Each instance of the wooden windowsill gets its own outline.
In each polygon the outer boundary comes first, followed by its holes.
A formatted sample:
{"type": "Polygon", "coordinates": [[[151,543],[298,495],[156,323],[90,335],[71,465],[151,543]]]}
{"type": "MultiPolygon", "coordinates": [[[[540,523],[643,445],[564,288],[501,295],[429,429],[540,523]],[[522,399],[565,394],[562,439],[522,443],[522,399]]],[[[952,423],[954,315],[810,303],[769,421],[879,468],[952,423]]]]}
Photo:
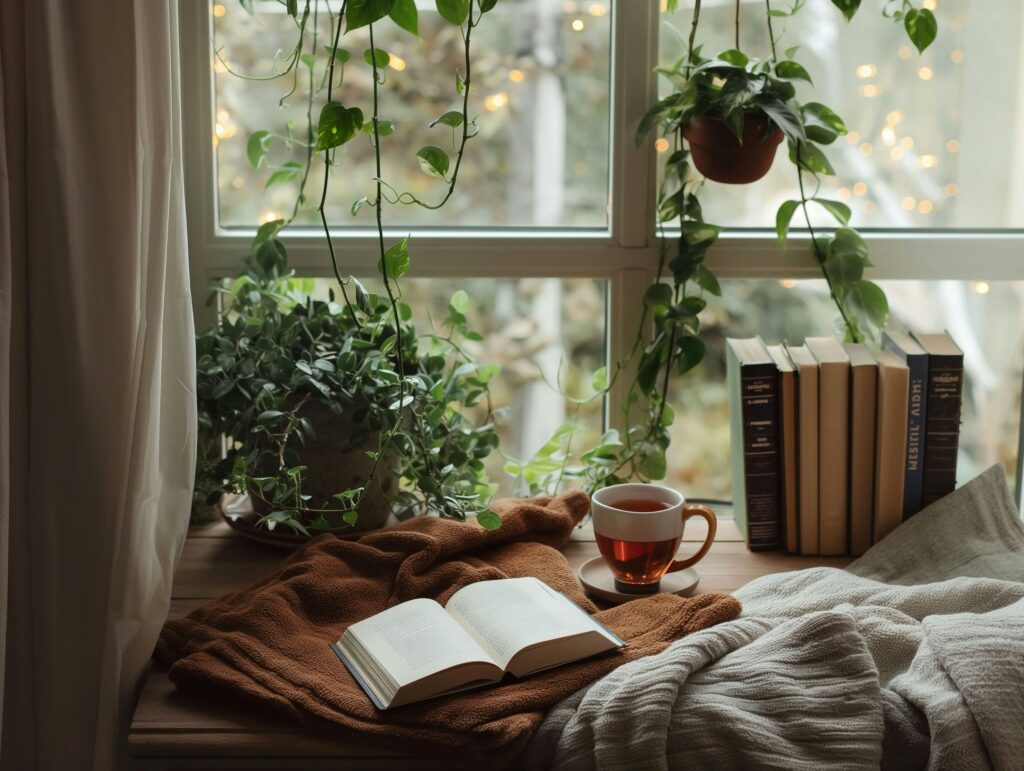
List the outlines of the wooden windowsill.
{"type": "MultiPolygon", "coordinates": [[[[452,769],[464,767],[457,759],[441,759],[431,762],[379,749],[321,738],[285,724],[276,724],[233,707],[211,704],[208,699],[198,700],[176,691],[164,670],[154,668],[145,679],[129,732],[128,751],[135,769],[203,768],[208,769],[387,769],[452,769]]],[[[191,528],[174,580],[169,617],[177,619],[207,600],[245,588],[270,572],[284,557],[287,552],[247,541],[234,534],[222,521],[191,528]]],[[[799,557],[776,552],[751,553],[731,519],[722,518],[719,522],[715,544],[697,568],[702,578],[696,592],[732,592],[757,576],[815,566],[843,567],[851,560],[837,557],[799,557]]],[[[563,552],[574,568],[598,553],[590,526],[576,530],[563,552]]],[[[702,543],[707,533],[705,521],[694,517],[687,525],[684,542],[702,543]]]]}

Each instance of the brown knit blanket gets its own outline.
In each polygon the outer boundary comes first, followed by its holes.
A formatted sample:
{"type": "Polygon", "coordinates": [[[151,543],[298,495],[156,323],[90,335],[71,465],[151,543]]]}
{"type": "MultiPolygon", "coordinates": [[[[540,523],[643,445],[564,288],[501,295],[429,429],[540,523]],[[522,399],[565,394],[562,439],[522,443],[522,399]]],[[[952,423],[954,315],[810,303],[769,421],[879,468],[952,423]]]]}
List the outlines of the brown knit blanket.
{"type": "Polygon", "coordinates": [[[560,497],[498,502],[496,509],[502,516],[501,528],[490,533],[475,524],[421,517],[350,542],[327,535],[319,537],[287,559],[273,574],[250,588],[207,603],[184,618],[166,623],[157,644],[156,659],[170,667],[169,677],[180,688],[196,693],[230,698],[349,740],[387,742],[387,746],[423,753],[483,755],[500,749],[507,756],[520,751],[550,706],[622,664],[663,650],[670,642],[689,633],[737,617],[741,604],[729,595],[703,594],[691,599],[670,595],[647,596],[601,612],[584,595],[565,558],[557,551],[589,508],[588,496],[577,490],[560,497]],[[493,688],[462,693],[383,712],[377,710],[329,647],[349,625],[409,599],[428,596],[444,604],[455,591],[474,581],[533,575],[562,592],[630,643],[624,650],[517,681],[510,679],[493,688]]]}

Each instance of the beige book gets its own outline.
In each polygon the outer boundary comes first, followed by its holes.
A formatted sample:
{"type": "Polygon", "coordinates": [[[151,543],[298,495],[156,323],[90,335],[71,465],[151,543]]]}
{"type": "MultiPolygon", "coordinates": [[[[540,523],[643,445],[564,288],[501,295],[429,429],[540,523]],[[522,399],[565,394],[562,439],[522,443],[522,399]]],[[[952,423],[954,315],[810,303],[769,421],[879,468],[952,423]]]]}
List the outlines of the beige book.
{"type": "Polygon", "coordinates": [[[850,555],[861,556],[872,546],[875,469],[875,457],[876,411],[878,380],[878,366],[869,349],[863,344],[847,344],[843,346],[850,360],[850,382],[849,507],[849,535],[850,555]]]}
{"type": "Polygon", "coordinates": [[[625,642],[599,624],[575,604],[534,577],[475,582],[453,594],[444,607],[430,599],[412,599],[350,626],[331,647],[379,710],[499,682],[507,672],[517,678],[625,646],[625,642]]]}
{"type": "Polygon", "coordinates": [[[797,456],[798,452],[797,433],[796,370],[783,345],[772,345],[766,347],[780,372],[780,430],[782,442],[782,479],[784,536],[786,549],[789,553],[799,554],[799,535],[797,489],[797,456]]]}
{"type": "Polygon", "coordinates": [[[875,463],[875,487],[873,513],[873,542],[877,543],[902,522],[903,516],[909,385],[909,368],[901,358],[890,351],[884,350],[874,354],[878,366],[877,419],[875,463]]]}
{"type": "Polygon", "coordinates": [[[847,552],[848,536],[849,379],[849,358],[839,340],[834,338],[810,337],[804,341],[819,365],[819,554],[829,556],[843,555],[847,552]]]}
{"type": "Polygon", "coordinates": [[[804,555],[818,555],[818,502],[819,496],[818,447],[818,426],[819,370],[817,362],[806,346],[794,346],[786,348],[797,370],[797,397],[798,471],[797,475],[799,538],[800,553],[804,555]]]}

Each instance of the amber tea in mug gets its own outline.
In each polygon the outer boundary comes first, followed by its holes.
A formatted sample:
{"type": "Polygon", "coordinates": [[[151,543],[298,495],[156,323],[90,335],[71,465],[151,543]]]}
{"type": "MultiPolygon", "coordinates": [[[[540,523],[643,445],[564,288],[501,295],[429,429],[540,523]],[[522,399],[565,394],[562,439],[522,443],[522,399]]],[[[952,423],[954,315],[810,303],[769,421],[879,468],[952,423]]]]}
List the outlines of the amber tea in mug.
{"type": "Polygon", "coordinates": [[[622,484],[600,490],[592,497],[592,518],[598,549],[614,575],[616,588],[622,592],[643,594],[657,592],[663,574],[692,566],[706,554],[715,537],[716,521],[714,513],[706,507],[686,504],[682,495],[668,488],[647,484],[622,484]],[[691,557],[681,560],[674,559],[682,539],[686,520],[693,516],[702,516],[708,521],[708,535],[702,547],[691,557]]]}

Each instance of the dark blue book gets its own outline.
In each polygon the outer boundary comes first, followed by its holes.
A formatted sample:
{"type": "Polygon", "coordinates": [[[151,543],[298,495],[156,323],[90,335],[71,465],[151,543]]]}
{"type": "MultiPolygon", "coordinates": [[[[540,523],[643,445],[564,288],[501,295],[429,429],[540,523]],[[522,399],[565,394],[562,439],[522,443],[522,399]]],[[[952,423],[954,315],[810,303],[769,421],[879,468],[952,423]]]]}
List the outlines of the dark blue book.
{"type": "Polygon", "coordinates": [[[956,485],[956,478],[964,370],[964,358],[961,350],[947,333],[935,334],[922,334],[914,333],[914,337],[928,355],[928,369],[926,421],[924,443],[923,507],[952,492],[956,485]]]}
{"type": "Polygon", "coordinates": [[[922,509],[923,503],[925,437],[927,405],[928,354],[909,334],[895,331],[883,332],[883,347],[900,357],[908,366],[909,374],[907,432],[903,516],[905,520],[922,509]]]}

